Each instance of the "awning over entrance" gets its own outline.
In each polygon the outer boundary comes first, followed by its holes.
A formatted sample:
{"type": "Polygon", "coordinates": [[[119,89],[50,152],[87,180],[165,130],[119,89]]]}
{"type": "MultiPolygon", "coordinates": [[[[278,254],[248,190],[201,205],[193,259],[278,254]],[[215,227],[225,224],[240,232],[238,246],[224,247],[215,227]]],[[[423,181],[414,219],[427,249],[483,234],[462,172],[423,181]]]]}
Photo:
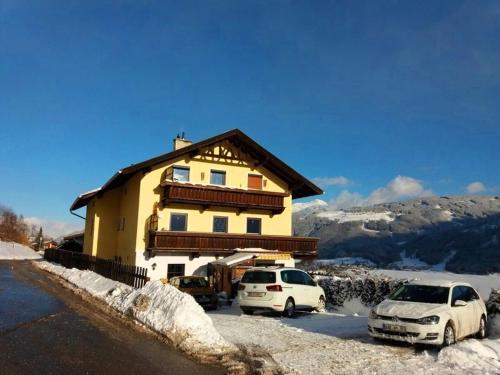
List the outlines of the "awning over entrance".
{"type": "Polygon", "coordinates": [[[250,259],[263,260],[291,260],[292,258],[291,254],[288,253],[274,252],[254,253],[248,252],[239,252],[224,258],[211,262],[211,264],[215,265],[232,266],[250,259]]]}
{"type": "Polygon", "coordinates": [[[214,265],[219,265],[230,266],[244,261],[247,260],[255,258],[258,255],[254,253],[236,253],[230,256],[214,261],[210,263],[214,265]]]}

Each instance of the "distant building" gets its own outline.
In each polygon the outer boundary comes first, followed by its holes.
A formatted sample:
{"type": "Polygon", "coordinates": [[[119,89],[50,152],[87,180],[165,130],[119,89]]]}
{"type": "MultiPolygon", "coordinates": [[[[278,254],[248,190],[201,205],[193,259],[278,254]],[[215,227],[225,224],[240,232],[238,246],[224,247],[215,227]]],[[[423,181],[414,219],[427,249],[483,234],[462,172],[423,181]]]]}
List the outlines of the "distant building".
{"type": "Polygon", "coordinates": [[[251,249],[256,255],[252,258],[270,264],[294,265],[294,259],[310,259],[316,256],[317,238],[292,237],[292,199],[321,194],[322,190],[276,157],[239,130],[236,129],[194,144],[182,136],[175,138],[173,151],[120,170],[100,188],[79,195],[71,207],[71,211],[86,206],[86,218],[83,244],[85,253],[148,268],[148,276],[154,279],[183,275],[204,274],[208,263],[237,253],[239,249],[251,249]]]}

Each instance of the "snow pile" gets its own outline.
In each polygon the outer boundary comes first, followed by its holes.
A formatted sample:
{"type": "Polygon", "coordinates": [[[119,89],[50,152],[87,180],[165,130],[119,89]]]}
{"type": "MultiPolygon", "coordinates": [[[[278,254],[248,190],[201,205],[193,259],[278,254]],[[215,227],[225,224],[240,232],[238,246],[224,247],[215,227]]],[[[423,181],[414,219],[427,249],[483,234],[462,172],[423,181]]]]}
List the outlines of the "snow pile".
{"type": "Polygon", "coordinates": [[[399,373],[422,374],[447,374],[451,375],[462,374],[486,375],[500,374],[500,316],[497,315],[492,317],[490,322],[489,339],[480,340],[472,339],[467,339],[449,347],[444,348],[438,352],[430,351],[425,351],[421,354],[411,359],[399,361],[383,366],[376,371],[377,374],[399,373]]]}
{"type": "Polygon", "coordinates": [[[382,212],[357,212],[335,211],[328,211],[317,214],[318,217],[326,218],[332,221],[335,221],[339,223],[343,223],[357,221],[369,222],[370,221],[383,221],[390,222],[394,221],[394,215],[390,211],[382,212]]]}
{"type": "Polygon", "coordinates": [[[61,266],[45,262],[36,262],[38,267],[58,275],[92,295],[104,301],[118,311],[126,315],[131,316],[148,327],[168,338],[171,343],[186,352],[194,354],[202,352],[213,353],[222,353],[237,350],[234,346],[226,341],[217,331],[214,327],[212,321],[199,304],[190,296],[169,285],[165,285],[158,281],[147,283],[143,288],[135,289],[119,282],[108,279],[88,270],[67,269],[61,266]]]}
{"type": "Polygon", "coordinates": [[[36,259],[40,259],[41,257],[40,255],[30,248],[26,246],[13,242],[8,242],[0,241],[0,260],[17,260],[36,259]]]}

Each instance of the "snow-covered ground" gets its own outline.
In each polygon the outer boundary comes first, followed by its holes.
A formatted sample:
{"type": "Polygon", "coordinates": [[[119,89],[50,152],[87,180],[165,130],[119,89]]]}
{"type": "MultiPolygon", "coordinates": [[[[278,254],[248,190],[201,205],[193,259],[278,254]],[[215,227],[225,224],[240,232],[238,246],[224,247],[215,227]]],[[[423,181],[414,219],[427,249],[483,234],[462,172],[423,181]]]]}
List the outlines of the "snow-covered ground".
{"type": "Polygon", "coordinates": [[[293,319],[264,315],[257,315],[249,316],[241,314],[238,306],[234,303],[232,307],[225,307],[209,313],[217,330],[229,341],[237,344],[264,349],[270,353],[275,361],[283,367],[304,374],[354,374],[367,373],[385,363],[389,364],[394,358],[410,358],[413,354],[413,349],[403,346],[381,345],[369,339],[367,332],[367,317],[349,316],[330,313],[304,313],[293,319]]]}
{"type": "Polygon", "coordinates": [[[369,221],[381,221],[381,220],[389,222],[394,221],[394,216],[390,211],[384,212],[350,212],[339,210],[341,211],[328,211],[322,212],[317,214],[318,217],[326,218],[332,221],[336,221],[340,223],[356,221],[368,222],[369,221]]]}
{"type": "MultiPolygon", "coordinates": [[[[378,343],[372,340],[367,333],[366,307],[353,303],[343,309],[342,313],[301,313],[293,319],[269,315],[241,315],[238,305],[226,306],[206,314],[192,297],[160,282],[152,282],[140,289],[134,289],[91,272],[65,268],[45,262],[34,262],[42,268],[59,275],[73,284],[107,303],[120,312],[133,317],[141,323],[166,336],[173,343],[188,353],[211,352],[222,353],[236,350],[236,346],[243,347],[251,353],[261,353],[261,357],[271,368],[277,364],[292,373],[315,374],[418,374],[500,374],[500,315],[490,322],[490,337],[485,340],[468,339],[444,350],[429,348],[422,350],[403,344],[378,343]]],[[[400,278],[459,278],[470,282],[478,288],[486,299],[492,287],[500,287],[499,275],[485,276],[446,274],[439,272],[419,272],[378,270],[374,272],[400,278]]]]}
{"type": "Polygon", "coordinates": [[[237,350],[235,346],[224,339],[214,327],[212,321],[199,304],[190,296],[169,285],[165,285],[158,281],[147,283],[143,288],[135,289],[119,282],[108,279],[90,271],[82,271],[75,269],[68,269],[61,266],[43,261],[34,263],[40,268],[58,275],[77,287],[83,289],[93,296],[105,302],[118,311],[135,319],[146,326],[168,338],[170,342],[186,352],[197,355],[201,353],[225,353],[237,350]]]}
{"type": "Polygon", "coordinates": [[[35,259],[39,259],[42,257],[32,249],[26,246],[17,243],[0,241],[0,260],[20,260],[35,259]]]}
{"type": "Polygon", "coordinates": [[[329,313],[304,313],[293,319],[267,315],[240,315],[238,305],[217,310],[209,313],[217,330],[229,341],[241,345],[260,348],[266,350],[278,364],[293,371],[305,374],[444,374],[500,374],[500,316],[494,319],[490,332],[490,338],[485,340],[468,339],[453,346],[442,350],[435,348],[416,349],[405,344],[378,343],[372,340],[367,333],[367,317],[329,313]]]}
{"type": "Polygon", "coordinates": [[[411,359],[403,360],[396,360],[391,363],[384,364],[373,373],[380,374],[397,374],[401,373],[425,375],[432,374],[457,375],[457,374],[490,375],[496,375],[500,374],[500,316],[496,316],[491,323],[489,335],[488,339],[481,340],[471,339],[467,339],[452,346],[439,350],[425,351],[411,359]]]}

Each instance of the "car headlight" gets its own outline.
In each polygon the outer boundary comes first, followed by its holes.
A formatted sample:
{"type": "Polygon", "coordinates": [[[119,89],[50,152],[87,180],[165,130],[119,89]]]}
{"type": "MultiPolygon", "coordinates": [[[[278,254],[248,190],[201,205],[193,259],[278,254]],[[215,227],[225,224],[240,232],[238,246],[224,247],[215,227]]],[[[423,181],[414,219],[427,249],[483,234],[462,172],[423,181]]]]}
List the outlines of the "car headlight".
{"type": "Polygon", "coordinates": [[[418,324],[433,325],[438,324],[440,319],[439,316],[433,315],[434,316],[429,316],[418,319],[417,322],[418,324]]]}
{"type": "Polygon", "coordinates": [[[375,309],[371,309],[371,310],[369,314],[369,318],[372,319],[378,319],[378,315],[375,311],[375,309]]]}

